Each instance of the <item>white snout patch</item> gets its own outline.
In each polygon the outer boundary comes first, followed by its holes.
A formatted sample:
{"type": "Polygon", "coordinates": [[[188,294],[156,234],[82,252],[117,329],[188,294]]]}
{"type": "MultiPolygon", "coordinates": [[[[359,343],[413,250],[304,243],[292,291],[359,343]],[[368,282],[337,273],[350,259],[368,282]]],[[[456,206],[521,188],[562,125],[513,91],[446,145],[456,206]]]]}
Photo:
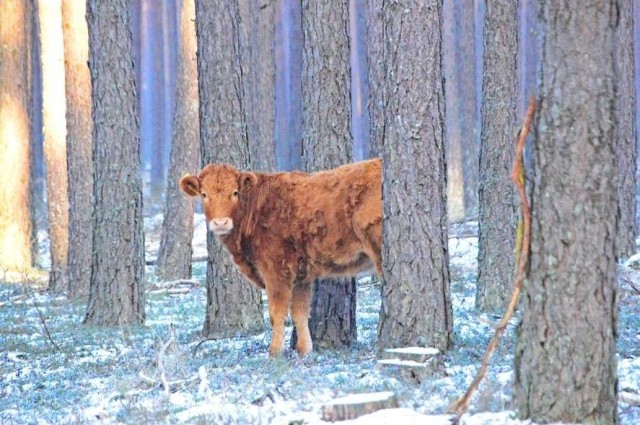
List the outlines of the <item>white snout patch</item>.
{"type": "Polygon", "coordinates": [[[234,228],[232,219],[228,217],[224,217],[220,218],[215,218],[209,222],[209,230],[217,236],[221,236],[229,234],[234,228]]]}

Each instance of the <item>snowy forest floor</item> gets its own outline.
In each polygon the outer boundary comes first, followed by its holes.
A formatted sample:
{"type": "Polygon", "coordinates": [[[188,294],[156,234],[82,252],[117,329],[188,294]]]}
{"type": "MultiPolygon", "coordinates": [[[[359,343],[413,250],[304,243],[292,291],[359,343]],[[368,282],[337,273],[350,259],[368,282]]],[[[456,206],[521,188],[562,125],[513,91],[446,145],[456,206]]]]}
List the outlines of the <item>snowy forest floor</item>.
{"type": "MultiPolygon", "coordinates": [[[[287,424],[321,424],[321,406],[335,398],[354,393],[392,391],[397,395],[401,408],[365,416],[343,424],[447,424],[446,407],[465,391],[476,373],[498,317],[478,313],[474,307],[477,243],[473,222],[460,228],[453,228],[449,239],[454,319],[454,348],[444,355],[446,374],[418,382],[377,366],[375,345],[380,303],[380,284],[369,278],[360,279],[357,295],[358,344],[348,350],[315,352],[302,360],[289,348],[281,359],[267,359],[270,329],[260,335],[202,342],[200,335],[205,313],[205,263],[195,263],[193,281],[176,283],[158,282],[152,266],[147,266],[146,291],[146,325],[141,327],[101,328],[82,326],[86,305],[46,294],[43,281],[26,284],[0,283],[0,424],[148,423],[287,424]],[[169,391],[165,391],[162,381],[168,382],[169,391]]],[[[512,405],[513,359],[517,318],[513,318],[495,354],[486,377],[472,401],[470,414],[463,416],[463,424],[530,424],[513,419],[512,405]]],[[[619,296],[618,351],[619,390],[638,398],[640,391],[640,296],[627,281],[639,288],[640,274],[627,264],[620,266],[628,281],[621,280],[619,296]]],[[[157,251],[161,216],[146,220],[147,258],[154,258],[157,251]]],[[[640,424],[640,407],[619,402],[621,424],[640,424]]],[[[204,223],[199,215],[194,243],[195,256],[206,255],[204,223]]]]}

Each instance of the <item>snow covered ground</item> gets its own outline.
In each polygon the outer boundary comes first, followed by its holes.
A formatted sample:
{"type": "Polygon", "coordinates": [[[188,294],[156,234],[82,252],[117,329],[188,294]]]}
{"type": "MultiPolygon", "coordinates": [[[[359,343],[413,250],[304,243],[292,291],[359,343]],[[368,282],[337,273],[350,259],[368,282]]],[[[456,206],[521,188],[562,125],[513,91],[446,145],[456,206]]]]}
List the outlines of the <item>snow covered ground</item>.
{"type": "MultiPolygon", "coordinates": [[[[0,283],[0,424],[146,423],[281,424],[321,424],[321,406],[332,399],[354,393],[392,391],[397,395],[401,408],[364,416],[344,424],[447,424],[450,417],[445,414],[448,405],[460,396],[473,378],[498,318],[477,313],[474,308],[477,239],[470,231],[455,231],[463,236],[450,238],[451,273],[454,308],[454,348],[445,355],[446,374],[418,381],[404,377],[396,371],[380,369],[376,364],[375,343],[380,302],[378,282],[361,278],[357,296],[358,343],[351,350],[315,352],[301,360],[289,349],[281,359],[267,359],[269,332],[249,337],[204,342],[199,338],[205,311],[205,263],[194,265],[194,281],[170,284],[155,280],[153,266],[147,269],[146,325],[142,327],[105,329],[81,326],[86,305],[66,301],[64,297],[52,297],[42,290],[42,283],[33,282],[29,285],[0,283]]],[[[463,417],[462,423],[469,425],[508,424],[529,424],[514,419],[511,401],[515,319],[513,319],[494,356],[488,374],[472,402],[470,415],[463,417]]],[[[640,296],[627,285],[621,283],[620,300],[618,362],[620,390],[637,398],[640,393],[640,296]]],[[[156,217],[146,220],[148,259],[156,255],[161,219],[156,217]]],[[[640,407],[619,402],[622,424],[640,424],[640,407]]],[[[206,255],[205,231],[202,218],[198,217],[194,246],[196,255],[206,255]]],[[[640,282],[634,270],[624,267],[630,279],[640,282]]]]}

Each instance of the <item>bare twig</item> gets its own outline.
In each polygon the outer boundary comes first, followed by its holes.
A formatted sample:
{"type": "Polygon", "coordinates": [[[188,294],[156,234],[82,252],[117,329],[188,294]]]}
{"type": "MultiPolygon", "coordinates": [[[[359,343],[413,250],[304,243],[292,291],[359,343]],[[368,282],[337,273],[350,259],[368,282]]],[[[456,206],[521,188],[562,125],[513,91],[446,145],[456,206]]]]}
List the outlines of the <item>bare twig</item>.
{"type": "Polygon", "coordinates": [[[165,353],[168,347],[170,347],[175,341],[175,334],[174,329],[172,324],[169,329],[169,337],[167,341],[161,346],[158,356],[158,367],[160,371],[160,378],[164,388],[166,397],[169,397],[170,393],[170,386],[166,376],[166,372],[164,363],[165,357],[165,353]]]}
{"type": "Polygon", "coordinates": [[[55,350],[60,352],[62,351],[60,347],[53,339],[49,330],[46,322],[46,318],[44,314],[40,308],[36,300],[35,293],[28,283],[24,286],[27,288],[28,295],[32,302],[39,316],[41,326],[44,332],[44,335],[48,340],[54,348],[55,350]]]}
{"type": "Polygon", "coordinates": [[[480,368],[465,394],[450,406],[448,410],[456,415],[453,422],[457,424],[463,414],[467,411],[471,396],[478,388],[485,374],[492,356],[509,321],[512,316],[518,301],[522,286],[529,255],[531,228],[531,212],[527,197],[525,186],[523,154],[525,145],[535,110],[535,100],[532,96],[527,110],[523,126],[519,134],[513,166],[511,174],[511,179],[517,188],[523,213],[522,232],[518,237],[519,253],[517,260],[517,273],[511,299],[509,304],[500,322],[496,328],[493,336],[487,348],[480,368]]]}

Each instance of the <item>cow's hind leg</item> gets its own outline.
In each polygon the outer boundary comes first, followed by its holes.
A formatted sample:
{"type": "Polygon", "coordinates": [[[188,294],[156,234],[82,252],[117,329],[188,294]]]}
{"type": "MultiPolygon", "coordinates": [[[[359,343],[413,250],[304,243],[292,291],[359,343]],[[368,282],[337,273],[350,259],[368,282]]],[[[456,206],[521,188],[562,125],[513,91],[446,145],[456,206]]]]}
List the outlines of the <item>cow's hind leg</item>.
{"type": "Polygon", "coordinates": [[[290,306],[292,293],[289,287],[275,290],[271,289],[269,285],[266,286],[269,309],[270,320],[272,327],[272,336],[269,351],[270,357],[277,357],[282,353],[284,346],[285,320],[290,306]]]}
{"type": "Polygon", "coordinates": [[[293,288],[292,309],[292,316],[297,332],[297,338],[296,349],[299,355],[303,356],[311,352],[313,348],[313,346],[310,334],[308,320],[309,322],[310,305],[312,293],[312,284],[305,284],[299,283],[293,288]]]}

